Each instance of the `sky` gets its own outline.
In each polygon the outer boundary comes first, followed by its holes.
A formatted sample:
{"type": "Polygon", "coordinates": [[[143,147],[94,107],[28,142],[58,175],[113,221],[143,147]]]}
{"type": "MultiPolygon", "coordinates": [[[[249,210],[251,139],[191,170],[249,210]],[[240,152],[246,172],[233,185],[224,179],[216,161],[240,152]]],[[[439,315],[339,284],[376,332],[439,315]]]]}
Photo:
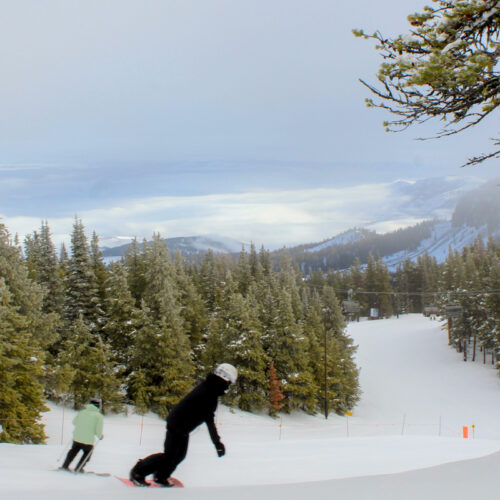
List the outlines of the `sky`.
{"type": "Polygon", "coordinates": [[[389,36],[408,31],[407,14],[420,10],[426,2],[418,0],[385,0],[381,2],[340,2],[328,0],[150,0],[146,2],[127,0],[21,0],[14,2],[0,0],[3,15],[0,21],[0,203],[0,217],[12,233],[26,234],[40,227],[41,219],[47,219],[56,242],[67,241],[76,214],[90,231],[96,231],[102,239],[117,236],[150,237],[154,230],[167,237],[203,234],[219,234],[272,247],[321,240],[369,220],[388,184],[398,179],[423,179],[438,175],[473,176],[486,180],[498,175],[499,160],[470,169],[458,168],[471,156],[490,149],[488,141],[498,127],[498,115],[459,136],[440,140],[416,141],[439,131],[439,124],[428,124],[397,134],[386,134],[381,122],[389,117],[381,110],[368,110],[364,103],[368,91],[359,83],[359,78],[373,82],[381,60],[370,41],[354,38],[351,29],[379,30],[389,36]]]}

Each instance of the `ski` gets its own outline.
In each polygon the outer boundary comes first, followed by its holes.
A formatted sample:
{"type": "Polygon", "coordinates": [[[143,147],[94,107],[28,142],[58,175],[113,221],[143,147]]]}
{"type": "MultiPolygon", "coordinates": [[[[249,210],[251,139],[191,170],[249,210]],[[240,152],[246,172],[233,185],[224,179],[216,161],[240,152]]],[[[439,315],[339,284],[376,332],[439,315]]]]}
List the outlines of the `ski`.
{"type": "Polygon", "coordinates": [[[60,468],[56,468],[58,469],[53,469],[51,470],[57,471],[61,471],[70,473],[75,475],[84,474],[89,474],[98,476],[103,477],[110,477],[113,475],[110,473],[104,472],[88,471],[84,470],[79,472],[76,472],[72,470],[60,468]]]}

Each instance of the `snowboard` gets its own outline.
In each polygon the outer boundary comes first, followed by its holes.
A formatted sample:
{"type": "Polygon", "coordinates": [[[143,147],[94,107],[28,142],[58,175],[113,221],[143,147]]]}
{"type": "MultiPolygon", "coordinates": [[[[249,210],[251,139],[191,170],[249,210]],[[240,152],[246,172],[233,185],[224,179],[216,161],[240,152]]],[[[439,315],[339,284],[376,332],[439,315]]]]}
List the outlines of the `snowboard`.
{"type": "MultiPolygon", "coordinates": [[[[176,488],[182,488],[184,487],[183,483],[179,480],[175,478],[172,477],[168,479],[171,484],[171,487],[176,488]]],[[[140,487],[133,483],[130,479],[117,476],[115,476],[115,477],[126,485],[132,487],[140,487]]],[[[161,488],[164,487],[160,485],[151,481],[147,481],[149,485],[149,487],[157,488],[161,488]]]]}

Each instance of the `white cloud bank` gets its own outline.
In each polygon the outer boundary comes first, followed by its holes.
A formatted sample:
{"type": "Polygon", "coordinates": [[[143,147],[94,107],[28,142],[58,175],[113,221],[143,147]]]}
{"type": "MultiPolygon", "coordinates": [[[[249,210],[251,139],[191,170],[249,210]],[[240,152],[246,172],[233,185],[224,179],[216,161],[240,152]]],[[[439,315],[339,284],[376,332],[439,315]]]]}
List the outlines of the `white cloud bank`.
{"type": "MultiPolygon", "coordinates": [[[[405,180],[394,183],[363,184],[351,187],[306,189],[277,191],[270,190],[225,194],[214,194],[198,196],[170,196],[133,199],[78,213],[89,233],[95,230],[101,239],[119,236],[133,236],[150,239],[153,232],[158,232],[164,237],[170,237],[209,234],[217,234],[273,248],[323,240],[355,226],[370,226],[382,232],[414,224],[424,219],[433,217],[438,210],[441,216],[447,210],[437,204],[423,204],[418,211],[412,206],[411,213],[405,209],[411,196],[407,188],[418,190],[418,186],[405,180]],[[405,189],[400,189],[401,182],[405,182],[405,189]]],[[[39,228],[43,213],[38,216],[1,217],[11,233],[18,233],[21,237],[39,228]]],[[[58,245],[63,241],[68,243],[75,217],[69,214],[59,218],[53,217],[48,219],[54,241],[58,245]]]]}

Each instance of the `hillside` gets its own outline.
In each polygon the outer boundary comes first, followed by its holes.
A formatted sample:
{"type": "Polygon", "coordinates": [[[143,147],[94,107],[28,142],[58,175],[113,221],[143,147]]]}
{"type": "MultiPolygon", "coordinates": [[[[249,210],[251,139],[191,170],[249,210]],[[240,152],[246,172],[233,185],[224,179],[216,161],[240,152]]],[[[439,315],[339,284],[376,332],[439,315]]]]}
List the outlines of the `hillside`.
{"type": "MultiPolygon", "coordinates": [[[[435,178],[416,181],[396,181],[389,186],[395,203],[380,208],[371,221],[364,227],[351,228],[333,237],[320,242],[314,242],[286,248],[288,252],[306,274],[314,270],[339,269],[348,268],[356,257],[364,264],[370,255],[380,255],[392,271],[407,258],[414,260],[426,253],[437,258],[437,262],[443,262],[450,248],[459,251],[480,236],[486,241],[489,236],[500,237],[500,210],[499,181],[492,181],[478,185],[477,181],[472,178],[435,178]],[[369,227],[380,225],[397,225],[400,219],[421,220],[418,224],[393,231],[378,233],[369,227]]],[[[165,238],[169,248],[172,253],[178,251],[194,260],[201,258],[204,252],[211,250],[217,253],[238,254],[242,248],[249,249],[249,244],[230,238],[217,235],[165,238]]],[[[102,250],[106,261],[116,260],[124,256],[132,238],[117,237],[104,240],[102,250]]],[[[279,259],[281,250],[271,252],[275,259],[279,259]]]]}
{"type": "Polygon", "coordinates": [[[395,271],[400,263],[407,259],[414,261],[420,256],[427,254],[436,258],[438,263],[443,263],[450,250],[461,251],[464,247],[470,246],[479,236],[486,242],[489,237],[500,238],[500,189],[497,181],[492,181],[461,195],[449,220],[433,219],[399,230],[382,234],[364,229],[354,228],[320,243],[295,247],[287,249],[306,274],[314,270],[339,269],[348,268],[357,257],[362,263],[366,263],[369,255],[381,256],[391,272],[395,271]]]}
{"type": "MultiPolygon", "coordinates": [[[[228,454],[218,459],[204,427],[192,434],[188,456],[175,473],[186,485],[185,489],[165,492],[129,489],[114,479],[52,471],[70,438],[73,411],[53,406],[45,418],[50,439],[47,446],[0,444],[0,496],[9,499],[100,498],[125,500],[166,494],[188,500],[201,498],[219,500],[259,498],[277,500],[287,500],[307,494],[319,499],[334,498],[384,500],[388,498],[413,500],[453,498],[459,500],[473,496],[486,500],[497,498],[500,439],[498,424],[500,420],[500,379],[489,365],[466,363],[447,344],[447,338],[439,323],[415,314],[394,319],[350,324],[348,330],[359,347],[357,358],[361,369],[362,399],[351,417],[293,414],[277,419],[219,407],[217,424],[228,454]],[[461,438],[462,425],[475,425],[474,440],[461,438]]],[[[131,415],[106,416],[104,439],[97,448],[88,469],[124,475],[138,458],[160,450],[163,444],[164,422],[153,415],[131,415]]]]}
{"type": "MultiPolygon", "coordinates": [[[[240,252],[242,247],[249,246],[235,239],[214,235],[204,235],[200,236],[179,237],[167,238],[164,240],[172,253],[179,251],[185,255],[196,255],[211,250],[217,253],[236,253],[240,252]]],[[[124,256],[130,244],[131,238],[129,238],[127,243],[109,247],[103,246],[102,250],[104,258],[118,258],[124,256]]],[[[142,247],[143,242],[139,243],[142,247]]]]}

